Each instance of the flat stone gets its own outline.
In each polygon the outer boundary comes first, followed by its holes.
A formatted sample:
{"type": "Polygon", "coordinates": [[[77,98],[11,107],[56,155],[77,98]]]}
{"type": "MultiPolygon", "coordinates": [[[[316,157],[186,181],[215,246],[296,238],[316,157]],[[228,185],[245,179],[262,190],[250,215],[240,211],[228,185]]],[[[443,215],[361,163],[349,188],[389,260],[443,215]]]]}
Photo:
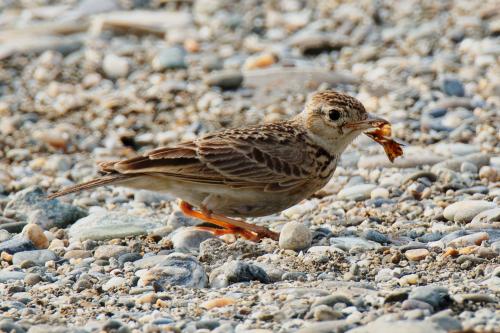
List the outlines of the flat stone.
{"type": "Polygon", "coordinates": [[[53,260],[57,260],[58,256],[54,252],[50,250],[35,250],[29,251],[18,252],[14,254],[13,259],[13,265],[19,265],[25,261],[32,261],[35,265],[39,266],[43,266],[48,261],[53,260]]]}
{"type": "Polygon", "coordinates": [[[329,320],[315,323],[306,323],[304,327],[296,331],[296,333],[341,333],[345,332],[349,325],[345,320],[329,320]]]}
{"type": "Polygon", "coordinates": [[[405,252],[405,256],[408,260],[415,261],[419,261],[424,259],[429,255],[429,251],[426,249],[413,249],[405,252]]]}
{"type": "Polygon", "coordinates": [[[95,213],[79,220],[70,227],[68,233],[69,237],[81,241],[88,239],[97,240],[102,240],[127,237],[147,234],[148,232],[165,225],[159,221],[124,214],[115,212],[105,212],[103,213],[95,213]]]}
{"type": "Polygon", "coordinates": [[[232,70],[225,70],[213,72],[207,75],[205,82],[208,86],[216,86],[226,90],[231,90],[239,88],[243,82],[243,76],[241,72],[232,70]]]}
{"type": "Polygon", "coordinates": [[[287,222],[281,230],[279,238],[279,244],[280,248],[285,249],[291,250],[298,251],[306,249],[311,246],[312,238],[312,234],[310,230],[303,223],[297,222],[287,222]]]}
{"type": "Polygon", "coordinates": [[[94,253],[94,257],[97,259],[102,259],[117,258],[123,254],[131,252],[131,251],[127,246],[115,245],[102,245],[98,247],[97,247],[94,253]]]}
{"type": "Polygon", "coordinates": [[[489,239],[489,234],[486,232],[479,232],[467,235],[456,238],[447,243],[448,246],[459,248],[474,245],[481,245],[482,242],[489,239]]]}
{"type": "Polygon", "coordinates": [[[483,223],[488,224],[492,224],[495,222],[500,222],[500,207],[499,207],[491,209],[485,210],[478,214],[472,219],[471,224],[481,224],[483,223]]]}
{"type": "Polygon", "coordinates": [[[446,207],[443,212],[443,215],[447,220],[452,221],[459,223],[468,223],[472,221],[474,217],[480,213],[497,207],[495,203],[482,200],[464,200],[452,204],[446,207]]]}
{"type": "Polygon", "coordinates": [[[65,253],[64,256],[65,259],[80,259],[92,257],[92,255],[90,251],[76,249],[74,250],[70,250],[65,253]]]}
{"type": "Polygon", "coordinates": [[[42,219],[43,223],[39,225],[44,229],[47,230],[53,227],[64,227],[87,215],[87,211],[72,205],[62,203],[57,199],[47,200],[44,192],[41,187],[31,187],[16,193],[12,199],[5,208],[5,211],[15,211],[17,217],[24,220],[27,220],[28,216],[35,211],[40,211],[46,219],[42,219]]]}
{"type": "Polygon", "coordinates": [[[358,184],[360,185],[349,186],[351,187],[344,188],[338,193],[338,197],[339,199],[348,200],[361,201],[369,198],[372,190],[376,188],[376,185],[372,184],[358,184]]]}
{"type": "Polygon", "coordinates": [[[330,239],[330,244],[345,251],[350,251],[355,248],[359,248],[366,251],[376,249],[380,247],[380,244],[372,241],[365,240],[361,238],[355,237],[336,237],[330,239]]]}
{"type": "Polygon", "coordinates": [[[3,269],[5,270],[0,270],[0,283],[5,283],[9,281],[19,280],[23,280],[25,278],[26,274],[25,272],[17,271],[11,271],[7,270],[3,269]]]}
{"type": "Polygon", "coordinates": [[[446,307],[452,302],[447,289],[443,287],[437,287],[429,285],[430,286],[424,286],[418,287],[414,289],[410,292],[409,299],[413,299],[425,302],[433,306],[434,309],[437,310],[442,309],[446,307]]]}
{"type": "Polygon", "coordinates": [[[202,288],[206,287],[208,280],[204,269],[197,259],[188,255],[180,253],[173,253],[166,256],[166,258],[159,264],[143,272],[141,272],[138,286],[144,286],[152,284],[154,281],[166,286],[176,285],[189,287],[202,288]]]}
{"type": "Polygon", "coordinates": [[[394,333],[398,332],[413,333],[446,333],[447,331],[443,329],[437,324],[432,322],[426,321],[409,320],[401,321],[389,321],[377,320],[372,322],[371,322],[364,326],[349,330],[348,333],[394,333]]]}
{"type": "Polygon", "coordinates": [[[102,288],[105,292],[106,291],[118,288],[125,285],[127,281],[128,280],[122,277],[112,277],[112,278],[107,281],[107,282],[103,284],[102,288]]]}
{"type": "Polygon", "coordinates": [[[386,244],[391,242],[389,238],[385,235],[378,231],[373,229],[368,229],[363,232],[363,236],[366,240],[373,241],[380,244],[386,244]]]}
{"type": "Polygon", "coordinates": [[[233,260],[217,268],[212,271],[209,278],[211,287],[220,288],[225,287],[231,284],[240,282],[259,281],[263,283],[269,283],[270,281],[269,277],[265,271],[260,267],[252,264],[237,260],[233,260]]]}
{"type": "Polygon", "coordinates": [[[34,245],[30,240],[20,237],[15,237],[13,238],[8,240],[1,243],[0,244],[0,253],[2,252],[6,252],[10,254],[14,254],[14,253],[32,250],[36,249],[34,245]]]}

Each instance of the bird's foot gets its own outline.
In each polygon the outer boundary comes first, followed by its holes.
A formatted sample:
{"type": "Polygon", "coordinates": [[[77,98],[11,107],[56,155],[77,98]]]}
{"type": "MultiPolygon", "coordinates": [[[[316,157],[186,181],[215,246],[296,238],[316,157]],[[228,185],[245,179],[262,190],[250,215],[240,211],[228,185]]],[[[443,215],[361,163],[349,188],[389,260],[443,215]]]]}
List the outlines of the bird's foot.
{"type": "Polygon", "coordinates": [[[239,235],[251,241],[257,242],[264,238],[270,238],[274,240],[279,240],[279,233],[274,232],[266,228],[252,224],[239,220],[233,219],[220,215],[211,213],[204,208],[201,212],[194,209],[190,204],[184,201],[181,201],[180,208],[183,213],[188,216],[197,218],[220,227],[220,228],[202,226],[197,228],[197,229],[211,232],[216,235],[233,234],[239,235]]]}

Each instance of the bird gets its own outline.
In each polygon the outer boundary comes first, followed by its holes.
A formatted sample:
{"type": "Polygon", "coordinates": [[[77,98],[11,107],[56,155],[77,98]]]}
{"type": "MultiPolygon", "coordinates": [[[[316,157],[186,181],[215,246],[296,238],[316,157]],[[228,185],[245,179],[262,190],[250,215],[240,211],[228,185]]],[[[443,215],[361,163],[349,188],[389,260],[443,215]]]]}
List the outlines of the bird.
{"type": "Polygon", "coordinates": [[[218,235],[234,234],[256,242],[264,238],[279,239],[279,234],[265,227],[246,222],[241,218],[266,216],[280,212],[309,197],[326,185],[332,177],[341,155],[351,142],[363,132],[387,126],[388,121],[368,113],[361,102],[350,95],[332,90],[325,90],[313,94],[307,101],[302,111],[291,119],[237,128],[232,128],[206,134],[193,140],[181,142],[175,145],[158,148],[136,157],[98,164],[102,176],[89,181],[64,188],[48,196],[49,199],[106,185],[115,185],[169,193],[180,199],[180,209],[184,214],[205,221],[196,228],[218,235]]]}

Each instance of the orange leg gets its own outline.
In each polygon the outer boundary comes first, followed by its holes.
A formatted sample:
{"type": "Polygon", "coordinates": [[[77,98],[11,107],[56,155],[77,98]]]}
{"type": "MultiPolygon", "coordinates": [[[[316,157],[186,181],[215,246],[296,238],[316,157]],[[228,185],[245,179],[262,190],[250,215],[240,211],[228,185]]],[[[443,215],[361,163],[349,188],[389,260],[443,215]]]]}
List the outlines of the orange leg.
{"type": "MultiPolygon", "coordinates": [[[[214,234],[224,234],[231,233],[238,234],[247,239],[254,241],[258,241],[265,237],[275,240],[279,240],[279,234],[271,231],[269,229],[252,224],[247,223],[242,221],[229,218],[216,214],[208,214],[208,212],[202,212],[194,210],[190,204],[184,201],[181,201],[180,208],[185,215],[197,218],[224,228],[220,229],[213,228],[214,234]]],[[[207,227],[201,227],[205,230],[208,230],[207,227]]]]}

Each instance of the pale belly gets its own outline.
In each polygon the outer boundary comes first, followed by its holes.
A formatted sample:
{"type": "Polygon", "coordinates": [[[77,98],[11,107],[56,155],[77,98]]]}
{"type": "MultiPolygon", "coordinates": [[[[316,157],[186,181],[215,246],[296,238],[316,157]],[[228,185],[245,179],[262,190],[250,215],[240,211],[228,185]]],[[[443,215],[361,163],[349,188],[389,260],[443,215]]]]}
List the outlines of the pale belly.
{"type": "Polygon", "coordinates": [[[125,182],[119,185],[139,189],[145,189],[168,193],[181,199],[198,208],[204,207],[214,213],[234,217],[256,217],[269,215],[278,213],[298,203],[302,200],[308,197],[325,185],[328,179],[321,182],[310,183],[294,193],[284,192],[266,192],[262,190],[241,188],[237,189],[233,189],[223,186],[198,184],[180,181],[170,178],[149,176],[145,176],[129,181],[125,182]]]}

